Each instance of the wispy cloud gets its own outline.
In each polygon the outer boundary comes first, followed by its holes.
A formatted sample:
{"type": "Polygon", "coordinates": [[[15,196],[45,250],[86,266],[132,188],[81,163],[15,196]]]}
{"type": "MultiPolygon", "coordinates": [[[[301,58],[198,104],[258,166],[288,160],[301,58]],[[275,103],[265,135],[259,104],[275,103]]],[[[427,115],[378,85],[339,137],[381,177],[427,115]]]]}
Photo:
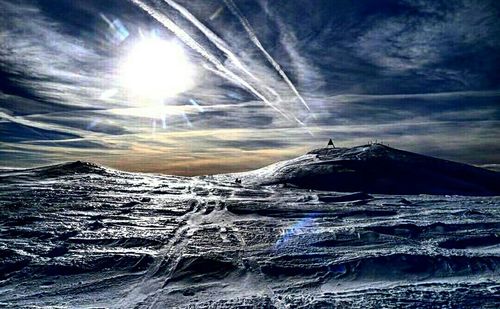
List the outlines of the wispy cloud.
{"type": "Polygon", "coordinates": [[[129,170],[189,174],[210,173],[248,169],[300,154],[313,147],[321,147],[330,136],[340,145],[349,146],[377,139],[406,149],[470,163],[491,166],[499,164],[500,88],[499,68],[500,36],[499,8],[495,1],[380,1],[376,5],[371,1],[259,1],[255,2],[162,0],[102,1],[20,2],[0,1],[0,166],[26,166],[81,159],[129,170]],[[194,88],[160,104],[149,105],[129,95],[119,81],[119,67],[127,53],[144,33],[153,33],[163,38],[176,40],[183,45],[197,71],[194,88]],[[127,36],[116,36],[116,25],[127,31],[127,36]]]}

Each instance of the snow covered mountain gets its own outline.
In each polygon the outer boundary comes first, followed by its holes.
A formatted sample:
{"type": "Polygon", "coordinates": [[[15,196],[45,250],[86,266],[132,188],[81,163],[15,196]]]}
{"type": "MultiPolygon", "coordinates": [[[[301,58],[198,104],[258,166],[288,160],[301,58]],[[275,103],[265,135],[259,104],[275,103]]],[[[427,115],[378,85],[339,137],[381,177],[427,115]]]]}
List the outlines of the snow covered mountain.
{"type": "Polygon", "coordinates": [[[349,148],[326,148],[314,150],[304,155],[294,159],[277,163],[251,172],[235,174],[246,182],[263,185],[282,184],[290,185],[302,188],[348,192],[362,191],[369,193],[394,194],[439,194],[462,195],[500,195],[500,173],[460,163],[430,157],[396,149],[380,144],[372,144],[349,148]]]}
{"type": "Polygon", "coordinates": [[[345,149],[320,149],[293,160],[278,163],[262,169],[246,173],[199,177],[182,177],[121,172],[81,161],[31,169],[0,171],[0,307],[13,308],[67,307],[72,308],[323,308],[498,308],[500,262],[500,196],[401,195],[368,193],[370,188],[386,188],[376,180],[380,172],[387,186],[406,189],[412,184],[418,188],[460,189],[469,194],[475,191],[484,194],[494,192],[497,174],[465,165],[421,156],[378,145],[371,145],[345,149]],[[326,188],[333,185],[362,192],[346,193],[297,188],[296,186],[326,188]],[[414,175],[430,177],[428,185],[414,175]],[[336,178],[351,180],[343,184],[336,178]]]}

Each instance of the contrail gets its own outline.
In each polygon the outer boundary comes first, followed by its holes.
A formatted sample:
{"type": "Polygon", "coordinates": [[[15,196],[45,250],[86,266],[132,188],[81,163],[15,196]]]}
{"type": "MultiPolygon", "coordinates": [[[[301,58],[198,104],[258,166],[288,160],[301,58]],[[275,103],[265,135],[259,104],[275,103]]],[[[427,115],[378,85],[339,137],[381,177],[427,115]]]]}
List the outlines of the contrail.
{"type": "Polygon", "coordinates": [[[219,73],[217,74],[235,83],[240,85],[248,90],[262,101],[285,117],[286,119],[290,119],[287,115],[275,106],[263,95],[251,85],[240,77],[228,69],[214,56],[207,51],[195,40],[187,33],[170,19],[150,6],[138,0],[129,0],[132,2],[168,29],[178,37],[182,42],[202,56],[218,69],[213,71],[219,73]]]}
{"type": "Polygon", "coordinates": [[[310,111],[310,108],[286,74],[280,66],[264,48],[252,29],[248,21],[235,4],[232,0],[224,0],[225,4],[230,10],[239,20],[245,29],[251,40],[254,44],[266,57],[267,59],[288,85],[305,107],[310,111]]]}
{"type": "MultiPolygon", "coordinates": [[[[180,13],[199,30],[221,51],[228,56],[229,60],[233,62],[236,66],[236,67],[249,76],[255,81],[260,84],[262,84],[262,81],[250,72],[247,68],[239,59],[234,52],[232,52],[227,43],[216,34],[199,20],[188,10],[184,7],[176,2],[172,0],[162,0],[180,13]]],[[[281,98],[275,90],[269,86],[265,84],[264,88],[272,94],[281,101],[281,98]]]]}
{"type": "MultiPolygon", "coordinates": [[[[259,95],[255,95],[258,97],[271,107],[278,112],[285,118],[288,120],[291,120],[291,118],[282,111],[274,106],[273,104],[269,103],[269,101],[265,98],[260,96],[260,92],[259,95]]],[[[204,66],[204,68],[210,71],[219,76],[224,77],[223,73],[208,66],[204,66]]],[[[249,87],[251,87],[250,84],[249,87]]],[[[252,88],[253,90],[253,87],[252,88]]]]}
{"type": "Polygon", "coordinates": [[[256,81],[260,82],[261,81],[250,72],[248,70],[233,52],[229,48],[225,42],[201,22],[184,7],[180,5],[174,1],[170,0],[163,0],[165,2],[180,13],[199,30],[220,50],[226,54],[233,63],[246,74],[251,77],[256,81]]]}
{"type": "Polygon", "coordinates": [[[221,6],[208,18],[211,20],[212,20],[218,17],[223,10],[224,8],[225,7],[221,6]]]}

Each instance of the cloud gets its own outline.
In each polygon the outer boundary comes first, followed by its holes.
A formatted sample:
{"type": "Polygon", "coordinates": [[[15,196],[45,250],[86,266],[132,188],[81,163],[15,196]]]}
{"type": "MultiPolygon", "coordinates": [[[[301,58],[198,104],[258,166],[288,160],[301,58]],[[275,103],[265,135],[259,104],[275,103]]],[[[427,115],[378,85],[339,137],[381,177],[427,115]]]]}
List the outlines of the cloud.
{"type": "Polygon", "coordinates": [[[410,150],[475,164],[500,164],[497,142],[500,125],[499,96],[500,38],[499,5],[494,1],[335,1],[228,1],[231,10],[217,1],[135,1],[138,5],[122,1],[20,1],[15,3],[0,0],[0,142],[2,146],[0,166],[26,166],[80,159],[129,170],[187,174],[195,174],[245,170],[301,154],[311,148],[322,147],[331,136],[338,145],[350,146],[376,139],[410,150]],[[184,43],[189,57],[198,70],[194,88],[176,97],[155,104],[130,96],[119,82],[119,67],[127,53],[141,37],[141,33],[184,43]],[[119,23],[128,35],[121,35],[116,28],[119,23]],[[301,103],[301,98],[309,105],[310,111],[301,103]]]}
{"type": "Polygon", "coordinates": [[[464,0],[452,2],[434,1],[407,1],[408,10],[401,14],[377,21],[371,28],[360,36],[352,45],[359,56],[370,61],[378,67],[386,74],[398,76],[418,76],[422,81],[415,80],[420,84],[433,82],[433,91],[459,90],[498,87],[499,81],[494,72],[495,68],[484,66],[484,62],[498,61],[495,56],[500,50],[498,10],[492,8],[491,2],[481,2],[464,0]]]}
{"type": "Polygon", "coordinates": [[[79,136],[50,130],[46,130],[32,127],[16,123],[10,122],[0,122],[0,130],[4,136],[2,137],[2,141],[7,142],[17,142],[34,140],[59,140],[64,139],[75,138],[79,136]]]}

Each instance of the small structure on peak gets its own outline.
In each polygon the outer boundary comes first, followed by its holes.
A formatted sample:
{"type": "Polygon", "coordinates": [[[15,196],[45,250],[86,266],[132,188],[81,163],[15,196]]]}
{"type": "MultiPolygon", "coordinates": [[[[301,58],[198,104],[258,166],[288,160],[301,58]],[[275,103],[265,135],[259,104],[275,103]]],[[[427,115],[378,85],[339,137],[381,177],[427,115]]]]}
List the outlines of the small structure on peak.
{"type": "Polygon", "coordinates": [[[331,138],[330,137],[328,144],[327,143],[327,147],[328,149],[331,145],[332,148],[335,148],[334,144],[331,138]]]}

